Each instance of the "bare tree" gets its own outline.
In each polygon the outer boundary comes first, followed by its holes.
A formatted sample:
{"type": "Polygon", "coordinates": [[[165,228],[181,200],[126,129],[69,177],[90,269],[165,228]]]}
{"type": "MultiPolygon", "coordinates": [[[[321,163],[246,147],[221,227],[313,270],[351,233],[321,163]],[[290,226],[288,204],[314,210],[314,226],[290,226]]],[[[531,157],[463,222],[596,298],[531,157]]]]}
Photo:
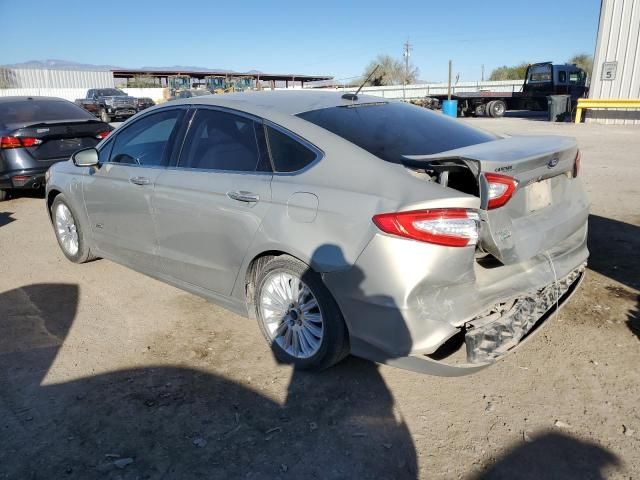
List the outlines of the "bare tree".
{"type": "Polygon", "coordinates": [[[395,59],[389,55],[379,54],[366,68],[362,78],[363,80],[372,72],[376,65],[380,65],[380,67],[371,78],[367,84],[374,86],[401,85],[406,80],[407,84],[416,83],[420,71],[410,63],[408,73],[405,79],[405,67],[402,61],[395,59]]]}
{"type": "Polygon", "coordinates": [[[577,66],[585,71],[589,77],[591,77],[593,68],[593,56],[585,53],[580,53],[582,54],[577,54],[570,58],[568,63],[572,64],[576,64],[577,66]]]}
{"type": "Polygon", "coordinates": [[[0,88],[2,89],[11,88],[16,86],[16,81],[15,74],[10,68],[0,67],[0,88]]]}

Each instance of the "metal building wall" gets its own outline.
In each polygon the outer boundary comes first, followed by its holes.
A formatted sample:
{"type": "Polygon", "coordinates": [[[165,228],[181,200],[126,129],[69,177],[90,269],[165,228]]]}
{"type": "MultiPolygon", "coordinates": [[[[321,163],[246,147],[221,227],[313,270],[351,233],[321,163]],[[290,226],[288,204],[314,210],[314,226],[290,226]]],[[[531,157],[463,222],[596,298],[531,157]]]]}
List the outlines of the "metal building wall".
{"type": "MultiPolygon", "coordinates": [[[[640,99],[640,0],[602,0],[600,19],[589,97],[595,99],[640,99]],[[615,68],[615,75],[611,72],[615,68]],[[608,76],[614,78],[604,79],[608,76]]],[[[587,110],[586,122],[613,124],[640,124],[640,110],[610,109],[608,110],[587,110]]]]}
{"type": "Polygon", "coordinates": [[[0,84],[10,88],[105,88],[114,86],[113,74],[109,71],[60,70],[48,69],[26,68],[0,68],[0,84]]]}

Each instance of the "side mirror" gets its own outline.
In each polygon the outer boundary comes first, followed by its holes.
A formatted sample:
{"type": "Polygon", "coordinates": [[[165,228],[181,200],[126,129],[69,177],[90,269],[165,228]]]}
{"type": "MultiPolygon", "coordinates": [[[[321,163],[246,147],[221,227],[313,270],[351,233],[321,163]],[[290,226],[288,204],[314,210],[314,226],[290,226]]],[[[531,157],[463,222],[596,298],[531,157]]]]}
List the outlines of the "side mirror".
{"type": "Polygon", "coordinates": [[[94,166],[98,165],[99,161],[99,157],[97,149],[92,147],[84,149],[75,152],[71,157],[73,163],[77,166],[81,167],[94,166]]]}

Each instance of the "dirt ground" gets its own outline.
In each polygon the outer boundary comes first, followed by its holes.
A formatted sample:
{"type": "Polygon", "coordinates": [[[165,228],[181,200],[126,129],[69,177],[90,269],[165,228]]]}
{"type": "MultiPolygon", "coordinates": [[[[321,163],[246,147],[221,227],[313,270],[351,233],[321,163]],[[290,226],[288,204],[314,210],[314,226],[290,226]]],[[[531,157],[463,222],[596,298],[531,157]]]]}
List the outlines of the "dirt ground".
{"type": "Polygon", "coordinates": [[[552,124],[533,118],[477,119],[463,120],[487,130],[513,134],[553,133],[576,136],[582,151],[582,174],[591,198],[590,238],[591,260],[585,283],[566,308],[523,348],[492,367],[472,376],[452,379],[423,376],[352,358],[322,374],[305,374],[276,363],[253,322],[106,260],[79,266],[67,262],[59,251],[41,198],[27,197],[0,203],[0,479],[66,479],[309,478],[390,479],[431,478],[500,479],[557,479],[640,478],[640,186],[640,131],[638,127],[552,124]]]}

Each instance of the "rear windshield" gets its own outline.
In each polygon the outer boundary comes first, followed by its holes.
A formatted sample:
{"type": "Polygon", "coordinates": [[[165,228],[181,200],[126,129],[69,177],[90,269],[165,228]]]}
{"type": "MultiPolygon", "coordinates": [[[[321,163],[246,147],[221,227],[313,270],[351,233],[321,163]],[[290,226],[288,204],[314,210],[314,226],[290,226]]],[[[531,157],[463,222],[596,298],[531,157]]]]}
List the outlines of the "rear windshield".
{"type": "Polygon", "coordinates": [[[495,136],[465,125],[458,121],[433,112],[427,109],[398,102],[333,107],[300,113],[298,116],[327,130],[353,143],[381,159],[395,163],[401,163],[404,155],[429,155],[484,142],[495,140],[495,136]]]}
{"type": "Polygon", "coordinates": [[[0,124],[24,124],[36,122],[54,121],[61,120],[76,120],[95,119],[95,117],[73,103],[63,100],[26,100],[0,102],[0,124]]]}
{"type": "Polygon", "coordinates": [[[128,95],[124,92],[118,89],[101,89],[97,91],[100,96],[126,96],[128,95]]]}

